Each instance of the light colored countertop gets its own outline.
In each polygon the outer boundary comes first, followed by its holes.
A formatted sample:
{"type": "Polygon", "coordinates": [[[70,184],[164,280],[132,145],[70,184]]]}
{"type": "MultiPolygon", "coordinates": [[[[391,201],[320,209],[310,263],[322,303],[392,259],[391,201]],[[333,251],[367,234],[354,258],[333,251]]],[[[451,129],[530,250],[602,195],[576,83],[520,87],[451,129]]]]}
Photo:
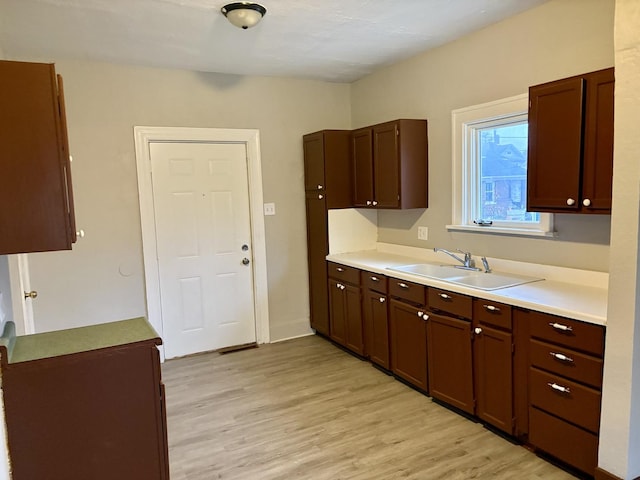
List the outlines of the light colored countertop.
{"type": "Polygon", "coordinates": [[[146,341],[154,341],[159,345],[161,341],[158,335],[145,318],[133,319],[70,329],[15,337],[15,343],[8,359],[10,364],[72,354],[146,341]]]}
{"type": "Polygon", "coordinates": [[[490,259],[491,264],[495,271],[503,271],[509,273],[534,274],[546,280],[491,291],[487,291],[407,273],[388,270],[386,268],[418,263],[449,264],[445,255],[434,257],[433,253],[420,252],[414,256],[410,246],[402,249],[383,248],[376,250],[333,254],[327,255],[327,260],[390,277],[444,289],[454,292],[524,308],[600,325],[606,325],[607,305],[607,273],[591,272],[562,268],[503,261],[490,259]]]}

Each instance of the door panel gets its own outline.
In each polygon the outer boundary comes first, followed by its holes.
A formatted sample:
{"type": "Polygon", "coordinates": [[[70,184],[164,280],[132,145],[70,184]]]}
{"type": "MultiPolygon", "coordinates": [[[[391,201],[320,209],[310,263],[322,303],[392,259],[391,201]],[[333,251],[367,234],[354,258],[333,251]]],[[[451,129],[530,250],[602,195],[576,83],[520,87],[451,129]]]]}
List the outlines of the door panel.
{"type": "Polygon", "coordinates": [[[391,325],[391,338],[392,372],[426,393],[428,389],[427,372],[427,338],[426,323],[418,313],[425,310],[396,300],[392,298],[389,302],[389,317],[391,325]]]}
{"type": "Polygon", "coordinates": [[[399,175],[399,163],[398,130],[396,122],[375,125],[373,132],[374,148],[374,158],[375,198],[378,208],[397,208],[399,205],[399,186],[400,182],[399,175]]]}
{"type": "Polygon", "coordinates": [[[153,189],[165,351],[167,358],[255,342],[255,323],[247,170],[245,145],[240,144],[150,143],[153,189]]]}
{"type": "Polygon", "coordinates": [[[371,128],[362,129],[354,131],[351,136],[352,148],[353,178],[353,204],[357,207],[368,206],[367,201],[372,202],[374,198],[373,171],[373,158],[371,128]]]}

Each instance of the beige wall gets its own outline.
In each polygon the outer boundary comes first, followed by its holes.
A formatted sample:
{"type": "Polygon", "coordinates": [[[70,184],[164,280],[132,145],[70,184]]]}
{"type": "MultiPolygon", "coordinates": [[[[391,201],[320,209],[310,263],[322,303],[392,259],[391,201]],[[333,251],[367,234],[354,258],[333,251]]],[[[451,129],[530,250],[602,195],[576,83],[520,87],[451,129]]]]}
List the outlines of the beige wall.
{"type": "Polygon", "coordinates": [[[614,0],[554,0],[456,41],[370,75],[352,85],[352,126],[357,127],[396,118],[427,118],[429,122],[429,209],[400,212],[379,211],[379,241],[422,247],[449,247],[469,250],[475,254],[532,262],[607,271],[610,229],[610,216],[556,215],[556,226],[559,236],[553,240],[530,239],[480,234],[446,232],[445,225],[451,223],[451,110],[525,93],[530,85],[611,66],[614,62],[613,45],[614,0]],[[417,225],[429,226],[429,242],[417,241],[417,225]]]}
{"type": "Polygon", "coordinates": [[[640,163],[637,156],[640,151],[640,138],[638,134],[640,103],[640,4],[635,0],[617,0],[615,37],[616,65],[614,188],[610,265],[610,274],[606,350],[599,459],[599,466],[623,479],[634,479],[640,476],[640,316],[639,271],[640,245],[639,241],[640,225],[640,163]]]}
{"type": "Polygon", "coordinates": [[[349,128],[350,113],[348,85],[294,79],[246,77],[84,62],[68,62],[51,59],[64,77],[70,147],[74,157],[73,170],[77,225],[87,233],[70,252],[34,254],[30,256],[33,287],[39,291],[35,314],[37,329],[42,331],[116,320],[145,314],[141,237],[133,131],[134,125],[239,128],[256,128],[260,130],[263,176],[264,202],[276,202],[277,216],[265,217],[271,332],[273,340],[309,332],[306,257],[306,238],[301,135],[324,128],[349,128]]]}

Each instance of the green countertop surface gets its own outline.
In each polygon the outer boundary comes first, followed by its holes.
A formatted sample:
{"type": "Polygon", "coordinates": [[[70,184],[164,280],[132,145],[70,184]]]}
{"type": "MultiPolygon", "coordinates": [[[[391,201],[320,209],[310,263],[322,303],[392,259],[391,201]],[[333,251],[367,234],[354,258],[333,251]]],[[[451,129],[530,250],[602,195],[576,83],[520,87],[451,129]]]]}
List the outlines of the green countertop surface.
{"type": "Polygon", "coordinates": [[[159,336],[145,318],[141,317],[132,319],[108,323],[31,335],[19,336],[15,338],[15,345],[9,357],[9,363],[12,364],[77,353],[156,339],[160,344],[159,336]]]}

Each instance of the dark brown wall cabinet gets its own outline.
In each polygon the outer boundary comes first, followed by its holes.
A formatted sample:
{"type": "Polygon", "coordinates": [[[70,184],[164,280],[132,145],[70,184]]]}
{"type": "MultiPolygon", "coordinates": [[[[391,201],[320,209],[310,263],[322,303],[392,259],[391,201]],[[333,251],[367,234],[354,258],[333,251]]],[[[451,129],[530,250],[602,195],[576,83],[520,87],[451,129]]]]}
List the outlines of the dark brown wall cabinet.
{"type": "Polygon", "coordinates": [[[360,271],[353,268],[328,262],[329,280],[328,279],[330,314],[330,336],[332,340],[359,355],[364,355],[364,342],[360,285],[360,271]]]}
{"type": "Polygon", "coordinates": [[[358,207],[393,209],[428,208],[428,155],[427,120],[398,120],[356,130],[351,133],[351,153],[353,165],[353,206],[358,207]]]}
{"type": "Polygon", "coordinates": [[[466,296],[433,288],[428,288],[428,303],[430,310],[427,323],[429,387],[430,394],[434,397],[470,414],[474,413],[473,361],[472,348],[471,316],[472,312],[472,298],[466,296]]]}
{"type": "Polygon", "coordinates": [[[328,247],[328,231],[327,208],[348,208],[351,204],[350,186],[351,182],[349,155],[349,131],[328,130],[305,135],[303,139],[306,207],[308,260],[311,327],[321,334],[329,335],[329,305],[328,301],[326,256],[329,252],[328,247]]]}
{"type": "Polygon", "coordinates": [[[567,213],[610,213],[611,207],[613,160],[614,82],[614,69],[611,68],[530,87],[528,165],[528,191],[527,208],[531,211],[567,213]]]}
{"type": "Polygon", "coordinates": [[[389,279],[389,295],[393,298],[389,299],[389,312],[391,347],[391,365],[393,374],[421,390],[428,393],[427,349],[426,306],[426,286],[396,279],[389,279]]]}
{"type": "Polygon", "coordinates": [[[76,238],[68,143],[61,76],[56,76],[53,64],[0,61],[0,142],[2,149],[0,183],[0,201],[4,207],[0,211],[0,254],[22,253],[70,249],[76,238]]]}
{"type": "Polygon", "coordinates": [[[389,331],[387,284],[387,277],[379,274],[363,271],[361,274],[361,284],[363,291],[363,303],[362,303],[364,327],[365,351],[365,357],[369,358],[372,362],[387,370],[391,369],[390,358],[389,331]]]}

